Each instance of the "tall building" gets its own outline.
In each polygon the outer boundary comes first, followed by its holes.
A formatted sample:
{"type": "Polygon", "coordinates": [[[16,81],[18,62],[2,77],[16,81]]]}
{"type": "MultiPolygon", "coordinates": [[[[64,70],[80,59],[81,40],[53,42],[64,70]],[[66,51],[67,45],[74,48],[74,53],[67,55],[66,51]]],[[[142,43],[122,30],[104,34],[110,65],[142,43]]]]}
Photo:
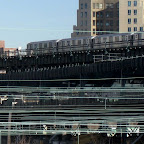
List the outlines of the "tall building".
{"type": "Polygon", "coordinates": [[[95,36],[97,34],[103,34],[99,31],[119,31],[119,0],[79,0],[79,8],[77,12],[77,26],[74,26],[73,28],[74,32],[70,35],[73,37],[91,36],[95,36]],[[100,32],[95,32],[98,31],[100,32]]]}
{"type": "Polygon", "coordinates": [[[119,10],[120,8],[119,15],[119,22],[120,20],[119,31],[122,32],[130,32],[139,31],[143,31],[144,25],[144,0],[120,0],[119,3],[119,10]]]}
{"type": "Polygon", "coordinates": [[[79,8],[77,12],[77,27],[76,24],[73,28],[73,32],[70,37],[76,37],[91,36],[95,36],[95,35],[113,32],[126,32],[143,31],[144,23],[144,0],[79,0],[79,8]]]}

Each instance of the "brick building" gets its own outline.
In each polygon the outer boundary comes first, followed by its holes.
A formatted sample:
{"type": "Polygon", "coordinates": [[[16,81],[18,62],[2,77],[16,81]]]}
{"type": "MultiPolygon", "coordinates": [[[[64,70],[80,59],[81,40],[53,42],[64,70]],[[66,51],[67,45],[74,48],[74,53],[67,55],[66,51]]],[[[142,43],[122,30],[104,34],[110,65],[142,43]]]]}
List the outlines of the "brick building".
{"type": "Polygon", "coordinates": [[[3,55],[8,56],[14,56],[16,54],[17,48],[5,48],[5,41],[1,40],[0,41],[0,55],[3,56],[1,55],[5,56],[3,55]]]}

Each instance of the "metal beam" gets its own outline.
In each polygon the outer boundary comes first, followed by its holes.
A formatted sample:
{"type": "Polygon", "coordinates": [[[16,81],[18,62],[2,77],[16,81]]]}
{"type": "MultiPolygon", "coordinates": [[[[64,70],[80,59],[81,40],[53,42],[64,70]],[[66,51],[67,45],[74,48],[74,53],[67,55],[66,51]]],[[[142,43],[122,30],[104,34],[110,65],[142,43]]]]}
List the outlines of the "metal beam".
{"type": "Polygon", "coordinates": [[[142,138],[144,134],[142,134],[131,144],[136,144],[136,142],[137,142],[142,138]]]}

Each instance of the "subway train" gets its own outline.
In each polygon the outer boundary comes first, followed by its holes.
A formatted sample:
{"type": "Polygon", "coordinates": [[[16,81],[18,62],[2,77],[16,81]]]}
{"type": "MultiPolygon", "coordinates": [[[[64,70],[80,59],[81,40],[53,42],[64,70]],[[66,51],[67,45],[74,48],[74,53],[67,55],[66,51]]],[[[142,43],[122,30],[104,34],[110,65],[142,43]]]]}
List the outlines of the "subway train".
{"type": "Polygon", "coordinates": [[[134,33],[126,33],[108,34],[95,36],[72,38],[55,40],[41,41],[35,42],[31,42],[27,44],[27,54],[41,54],[54,53],[73,52],[80,51],[95,50],[100,49],[119,48],[134,47],[144,45],[144,32],[136,32],[134,33]]]}

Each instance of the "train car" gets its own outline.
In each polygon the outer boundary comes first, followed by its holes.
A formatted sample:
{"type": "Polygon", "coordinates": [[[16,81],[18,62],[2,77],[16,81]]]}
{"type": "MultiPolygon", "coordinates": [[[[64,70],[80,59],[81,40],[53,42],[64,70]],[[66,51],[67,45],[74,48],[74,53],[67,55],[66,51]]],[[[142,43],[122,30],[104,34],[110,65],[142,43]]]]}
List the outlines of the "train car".
{"type": "Polygon", "coordinates": [[[140,40],[138,41],[141,46],[144,45],[144,30],[143,32],[139,32],[139,38],[138,39],[140,40]]]}
{"type": "Polygon", "coordinates": [[[118,33],[120,34],[115,34],[113,35],[114,39],[113,44],[113,48],[121,48],[129,46],[128,45],[128,39],[127,38],[129,34],[127,33],[118,33]]]}
{"type": "Polygon", "coordinates": [[[66,39],[52,40],[44,41],[32,42],[27,44],[27,54],[30,55],[34,55],[43,54],[68,52],[81,51],[94,50],[99,49],[103,49],[122,48],[126,48],[135,46],[144,45],[144,33],[142,32],[136,32],[132,33],[122,33],[112,34],[100,35],[92,37],[93,36],[86,37],[70,38],[66,39]]]}
{"type": "Polygon", "coordinates": [[[144,33],[142,32],[137,32],[133,34],[132,34],[131,38],[131,42],[133,45],[134,46],[141,46],[143,41],[141,40],[144,38],[142,38],[144,35],[144,33]]]}
{"type": "Polygon", "coordinates": [[[35,55],[42,54],[53,53],[58,51],[57,48],[58,47],[57,44],[58,40],[47,40],[49,41],[44,41],[32,42],[27,44],[27,54],[30,55],[35,55]]]}
{"type": "Polygon", "coordinates": [[[114,40],[114,35],[110,34],[105,34],[107,35],[101,35],[94,37],[93,42],[93,48],[96,49],[101,49],[112,48],[114,40]]]}
{"type": "Polygon", "coordinates": [[[76,51],[80,51],[87,50],[91,48],[92,38],[94,37],[82,37],[78,38],[72,38],[59,40],[58,45],[58,52],[63,52],[76,51]]]}

